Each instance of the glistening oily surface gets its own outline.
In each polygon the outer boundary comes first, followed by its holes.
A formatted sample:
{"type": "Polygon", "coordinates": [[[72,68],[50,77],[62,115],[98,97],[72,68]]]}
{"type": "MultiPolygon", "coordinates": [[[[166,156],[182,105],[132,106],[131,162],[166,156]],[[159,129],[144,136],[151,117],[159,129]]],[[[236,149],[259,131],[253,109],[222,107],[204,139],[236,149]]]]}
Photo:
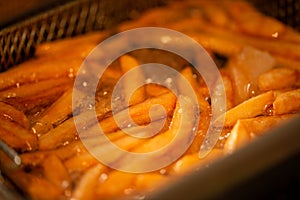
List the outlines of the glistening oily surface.
{"type": "MultiPolygon", "coordinates": [[[[15,166],[5,153],[0,150],[0,162],[1,172],[20,190],[23,195],[32,199],[107,199],[132,196],[138,199],[143,199],[147,193],[160,188],[191,170],[205,166],[215,159],[227,155],[285,121],[296,116],[300,109],[300,34],[273,19],[261,14],[245,1],[200,1],[173,2],[166,6],[150,10],[133,21],[126,22],[117,27],[113,31],[97,32],[78,37],[40,45],[34,58],[0,74],[0,139],[20,154],[22,161],[21,166],[15,166]],[[212,108],[216,104],[203,74],[199,74],[192,61],[167,51],[156,49],[141,49],[132,51],[112,61],[98,82],[83,81],[80,87],[73,87],[82,63],[88,64],[91,68],[87,75],[93,75],[92,70],[98,67],[97,56],[92,59],[85,59],[97,45],[115,33],[135,28],[151,26],[168,28],[187,35],[202,45],[217,64],[226,93],[226,109],[224,127],[213,127],[222,133],[210,154],[203,158],[199,159],[199,151],[211,123],[222,119],[211,120],[212,108]],[[81,141],[84,136],[91,145],[115,162],[122,160],[122,156],[111,149],[106,139],[125,151],[136,153],[154,152],[171,144],[182,129],[191,130],[193,138],[189,147],[179,158],[160,169],[143,173],[127,173],[117,170],[99,161],[81,141]],[[149,63],[158,63],[178,71],[172,78],[159,74],[165,85],[153,83],[154,78],[147,78],[147,71],[139,70],[136,66],[149,63]],[[188,96],[187,87],[179,82],[183,76],[196,97],[197,104],[188,96]],[[121,77],[124,77],[119,85],[123,95],[114,95],[114,90],[121,77]],[[95,96],[86,95],[86,88],[90,88],[94,84],[95,96]],[[99,124],[106,137],[99,138],[99,124]],[[85,99],[95,99],[93,104],[85,104],[85,99]],[[153,127],[150,133],[144,130],[150,123],[153,127]],[[79,97],[72,102],[74,89],[79,97]],[[90,112],[95,112],[96,120],[90,117],[90,112]],[[79,121],[74,122],[75,116],[81,116],[79,121]],[[130,78],[126,78],[126,73],[131,73],[130,78]],[[128,111],[132,120],[128,122],[128,111]],[[79,126],[81,135],[77,135],[79,126]],[[199,111],[197,116],[193,111],[199,111]]],[[[117,44],[105,53],[113,53],[121,44],[117,44]]],[[[220,87],[219,80],[216,76],[213,86],[220,87]]],[[[162,43],[166,43],[171,39],[163,36],[162,43]]],[[[125,47],[132,44],[127,41],[125,47]]],[[[132,162],[136,166],[141,164],[132,162]]]]}

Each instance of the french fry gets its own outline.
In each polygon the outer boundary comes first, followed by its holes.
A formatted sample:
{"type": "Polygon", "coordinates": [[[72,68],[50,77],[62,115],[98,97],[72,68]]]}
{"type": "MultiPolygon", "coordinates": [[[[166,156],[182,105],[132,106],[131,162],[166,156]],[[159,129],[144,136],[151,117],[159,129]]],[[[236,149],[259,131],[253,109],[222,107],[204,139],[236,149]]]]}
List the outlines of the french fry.
{"type": "Polygon", "coordinates": [[[184,131],[190,130],[195,124],[196,116],[193,116],[193,109],[195,109],[193,103],[185,97],[180,96],[180,104],[177,100],[176,105],[173,115],[171,124],[169,130],[165,132],[158,135],[157,136],[146,141],[144,145],[138,146],[132,151],[136,152],[141,153],[154,151],[161,148],[169,143],[176,135],[177,134],[184,129],[186,130],[184,131]],[[188,123],[183,124],[181,123],[182,117],[184,112],[189,113],[184,116],[188,116],[188,119],[184,119],[190,122],[188,123]],[[184,105],[179,105],[182,103],[184,105]]]}
{"type": "Polygon", "coordinates": [[[229,154],[233,153],[236,149],[240,148],[250,142],[251,138],[250,134],[244,126],[243,123],[239,122],[241,121],[239,119],[236,124],[234,126],[224,146],[224,153],[229,154]]]}
{"type": "Polygon", "coordinates": [[[7,104],[3,102],[0,102],[0,117],[6,119],[10,120],[16,123],[17,123],[26,129],[29,129],[30,125],[29,119],[26,116],[23,112],[18,110],[12,106],[7,104]]]}
{"type": "Polygon", "coordinates": [[[273,91],[268,91],[270,92],[267,92],[251,98],[245,101],[226,112],[224,125],[227,126],[232,126],[240,119],[242,119],[254,117],[263,114],[266,106],[272,104],[274,100],[274,95],[273,91]]]}
{"type": "Polygon", "coordinates": [[[85,153],[83,153],[77,156],[72,157],[64,161],[64,165],[65,165],[69,173],[78,172],[83,172],[89,168],[96,165],[96,164],[100,164],[100,163],[94,156],[87,152],[85,153]]]}
{"type": "Polygon", "coordinates": [[[120,171],[112,171],[108,176],[106,180],[100,182],[96,185],[95,190],[96,196],[100,197],[105,198],[117,197],[123,195],[126,191],[126,189],[132,189],[132,185],[136,176],[135,174],[122,172],[120,171]]]}
{"type": "Polygon", "coordinates": [[[65,40],[61,40],[51,43],[46,43],[38,46],[36,52],[36,57],[30,60],[20,64],[14,68],[0,74],[0,91],[10,87],[17,85],[23,85],[21,84],[62,77],[68,77],[73,78],[76,74],[82,62],[85,58],[90,52],[98,43],[102,39],[106,37],[106,33],[95,32],[81,37],[72,38],[65,40]],[[70,49],[73,49],[72,53],[71,54],[70,49]]]}
{"type": "Polygon", "coordinates": [[[287,114],[289,115],[271,116],[262,116],[254,118],[244,119],[239,120],[240,122],[247,131],[251,137],[252,138],[264,134],[269,130],[276,127],[276,126],[280,125],[290,119],[294,118],[296,116],[293,114],[287,114]]]}
{"type": "Polygon", "coordinates": [[[44,169],[44,174],[45,178],[49,180],[52,183],[59,188],[63,194],[66,191],[71,189],[71,179],[70,175],[60,159],[55,155],[52,154],[47,157],[42,164],[42,168],[44,169]]]}
{"type": "MultiPolygon", "coordinates": [[[[163,94],[160,96],[148,99],[145,101],[139,104],[131,106],[129,110],[130,115],[136,124],[141,125],[145,124],[150,123],[151,119],[148,115],[144,115],[144,113],[148,113],[151,107],[156,104],[162,105],[165,108],[167,116],[171,114],[174,108],[176,99],[175,95],[173,93],[169,92],[170,93],[163,94]]],[[[123,110],[112,116],[104,119],[99,123],[104,133],[109,133],[114,131],[120,128],[124,128],[129,126],[128,117],[128,112],[127,110],[123,110]],[[119,128],[114,119],[114,118],[120,118],[118,119],[124,123],[119,128]]],[[[152,120],[156,120],[161,118],[162,117],[162,113],[161,112],[157,112],[152,120]]]]}
{"type": "Polygon", "coordinates": [[[275,100],[273,104],[273,111],[275,115],[287,114],[288,113],[295,112],[299,112],[300,108],[300,89],[296,89],[296,90],[289,91],[278,95],[275,100]]]}
{"type": "Polygon", "coordinates": [[[59,159],[64,160],[68,159],[79,154],[83,153],[87,151],[82,142],[78,140],[79,141],[75,141],[65,146],[52,150],[47,150],[30,152],[24,153],[20,155],[22,162],[25,165],[30,165],[35,166],[40,164],[44,161],[46,157],[53,154],[54,155],[58,157],[59,159]]]}
{"type": "Polygon", "coordinates": [[[256,95],[257,92],[255,88],[256,84],[256,80],[260,74],[274,67],[275,61],[270,54],[261,51],[250,47],[245,47],[239,54],[235,56],[230,59],[228,65],[226,66],[233,84],[234,94],[235,92],[234,99],[234,104],[236,105],[249,98],[256,95]]]}
{"type": "MultiPolygon", "coordinates": [[[[196,94],[198,102],[200,109],[201,110],[205,110],[210,109],[210,106],[208,102],[207,102],[199,91],[200,86],[196,79],[193,75],[193,73],[191,67],[189,66],[190,67],[185,67],[181,72],[181,73],[187,80],[191,86],[193,90],[196,94]]],[[[185,85],[178,83],[179,91],[183,93],[184,92],[188,89],[183,86],[185,85]]]]}
{"type": "Polygon", "coordinates": [[[72,112],[72,96],[73,88],[69,89],[56,101],[43,113],[43,116],[37,121],[41,121],[42,123],[46,123],[56,126],[70,116],[72,112]]]}
{"type": "Polygon", "coordinates": [[[159,96],[168,92],[169,92],[169,89],[157,84],[150,83],[150,84],[145,85],[145,89],[147,96],[149,96],[151,98],[159,96]]]}
{"type": "Polygon", "coordinates": [[[294,69],[300,71],[300,61],[298,60],[287,58],[286,57],[277,55],[273,55],[276,60],[276,64],[277,62],[278,66],[283,67],[294,69]]]}
{"type": "Polygon", "coordinates": [[[255,36],[262,37],[269,39],[278,39],[290,42],[295,42],[300,43],[300,36],[294,31],[289,28],[282,23],[275,19],[262,14],[255,9],[249,2],[243,1],[237,1],[235,2],[227,1],[222,4],[226,6],[226,10],[230,15],[232,17],[233,21],[237,23],[238,27],[242,33],[244,33],[255,36]],[[265,24],[262,28],[261,24],[265,24]],[[241,17],[241,11],[243,14],[241,17]]]}
{"type": "Polygon", "coordinates": [[[15,165],[7,156],[7,155],[0,151],[0,163],[1,163],[0,167],[1,171],[5,173],[9,178],[9,179],[13,181],[16,186],[20,189],[28,196],[33,199],[55,199],[62,198],[63,196],[60,189],[56,186],[47,180],[41,177],[28,173],[24,172],[23,169],[15,165]],[[44,195],[47,194],[46,196],[44,195]]]}
{"type": "Polygon", "coordinates": [[[162,187],[163,185],[168,179],[166,176],[158,173],[152,172],[154,173],[150,173],[138,174],[135,179],[133,184],[137,190],[149,192],[153,191],[156,188],[162,187]]]}
{"type": "Polygon", "coordinates": [[[72,81],[69,79],[63,79],[57,80],[52,80],[42,81],[40,86],[38,83],[26,85],[16,88],[9,89],[1,92],[0,97],[3,101],[13,106],[27,114],[39,112],[42,109],[55,101],[67,88],[71,86],[72,81]]]}
{"type": "Polygon", "coordinates": [[[234,94],[233,90],[233,86],[232,82],[230,78],[227,74],[223,73],[220,75],[222,76],[222,80],[223,82],[226,95],[226,110],[228,110],[232,108],[234,104],[233,98],[234,94]]]}
{"type": "Polygon", "coordinates": [[[97,184],[99,180],[99,176],[106,171],[106,167],[101,164],[99,164],[95,166],[87,170],[87,171],[81,178],[79,182],[76,186],[73,193],[72,197],[75,199],[81,200],[92,199],[95,197],[94,190],[94,189],[97,184]]]}
{"type": "Polygon", "coordinates": [[[248,143],[256,137],[266,133],[269,130],[276,127],[277,126],[282,124],[286,121],[296,116],[291,114],[290,115],[272,116],[264,116],[253,118],[245,119],[241,119],[237,121],[232,130],[229,137],[226,142],[224,146],[224,151],[227,153],[232,153],[237,149],[243,146],[248,143]]]}
{"type": "Polygon", "coordinates": [[[69,119],[60,125],[55,128],[50,130],[50,131],[43,135],[39,137],[39,142],[38,140],[40,150],[54,149],[67,143],[71,142],[75,140],[77,136],[77,132],[76,127],[74,123],[74,120],[75,119],[71,118],[69,119]]]}
{"type": "Polygon", "coordinates": [[[139,66],[139,64],[137,60],[133,57],[128,55],[124,55],[120,57],[120,64],[122,71],[124,74],[132,69],[134,69],[135,70],[131,73],[130,77],[128,76],[124,77],[123,87],[124,91],[124,97],[125,95],[124,102],[126,106],[128,101],[129,105],[134,105],[141,102],[146,98],[145,89],[144,87],[141,87],[134,91],[138,84],[142,84],[143,86],[144,81],[143,74],[139,67],[135,69],[134,68],[139,66]]]}
{"type": "Polygon", "coordinates": [[[9,120],[0,118],[0,138],[11,147],[21,151],[28,151],[35,150],[37,147],[37,140],[36,135],[33,134],[30,130],[26,129],[18,124],[9,120]]]}
{"type": "Polygon", "coordinates": [[[182,174],[186,173],[192,170],[196,167],[198,168],[203,167],[214,161],[219,158],[224,154],[222,149],[213,149],[204,159],[200,159],[199,157],[199,153],[188,154],[183,156],[177,161],[172,165],[171,172],[169,173],[182,174]]]}
{"type": "Polygon", "coordinates": [[[260,90],[264,91],[271,90],[277,90],[285,88],[291,88],[295,83],[297,79],[297,71],[292,69],[286,68],[274,68],[260,75],[258,81],[258,85],[260,89],[260,90]]]}

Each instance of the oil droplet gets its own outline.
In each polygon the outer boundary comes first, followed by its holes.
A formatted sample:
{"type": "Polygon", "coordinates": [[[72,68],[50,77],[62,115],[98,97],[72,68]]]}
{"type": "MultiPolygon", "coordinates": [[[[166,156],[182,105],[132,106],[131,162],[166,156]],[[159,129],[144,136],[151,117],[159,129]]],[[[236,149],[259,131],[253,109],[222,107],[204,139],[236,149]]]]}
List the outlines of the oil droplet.
{"type": "Polygon", "coordinates": [[[146,84],[152,83],[154,81],[150,78],[147,78],[145,81],[146,84]]]}
{"type": "Polygon", "coordinates": [[[259,90],[257,85],[252,83],[248,83],[246,86],[246,94],[247,94],[249,98],[253,97],[257,95],[259,90]]]}
{"type": "Polygon", "coordinates": [[[165,170],[167,169],[161,169],[159,172],[160,174],[165,175],[167,171],[165,170]]]}
{"type": "Polygon", "coordinates": [[[273,114],[273,105],[272,104],[268,104],[264,106],[264,113],[263,114],[267,116],[272,116],[273,114]]]}
{"type": "Polygon", "coordinates": [[[71,68],[69,70],[68,76],[69,78],[73,78],[74,76],[74,70],[75,69],[71,68]]]}
{"type": "Polygon", "coordinates": [[[272,34],[273,39],[274,38],[278,38],[279,33],[277,32],[276,32],[272,34]]]}
{"type": "Polygon", "coordinates": [[[82,83],[83,87],[85,87],[89,84],[86,82],[84,82],[82,83]]]}
{"type": "Polygon", "coordinates": [[[102,184],[104,182],[108,179],[108,175],[106,173],[102,173],[99,178],[99,180],[102,184]]]}

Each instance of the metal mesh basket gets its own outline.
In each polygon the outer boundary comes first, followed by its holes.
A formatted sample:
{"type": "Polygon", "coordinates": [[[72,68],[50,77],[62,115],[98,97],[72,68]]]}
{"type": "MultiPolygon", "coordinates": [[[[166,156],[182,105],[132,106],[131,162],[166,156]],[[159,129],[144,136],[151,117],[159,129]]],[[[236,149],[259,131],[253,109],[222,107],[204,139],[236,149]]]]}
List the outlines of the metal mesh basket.
{"type": "Polygon", "coordinates": [[[71,2],[24,21],[6,28],[0,31],[0,71],[3,71],[14,65],[26,60],[34,54],[36,44],[43,42],[81,34],[94,30],[100,30],[110,27],[123,20],[130,18],[133,12],[139,12],[151,7],[160,5],[165,1],[161,0],[153,0],[149,1],[137,0],[110,1],[98,0],[77,0],[72,2],[71,2]]]}

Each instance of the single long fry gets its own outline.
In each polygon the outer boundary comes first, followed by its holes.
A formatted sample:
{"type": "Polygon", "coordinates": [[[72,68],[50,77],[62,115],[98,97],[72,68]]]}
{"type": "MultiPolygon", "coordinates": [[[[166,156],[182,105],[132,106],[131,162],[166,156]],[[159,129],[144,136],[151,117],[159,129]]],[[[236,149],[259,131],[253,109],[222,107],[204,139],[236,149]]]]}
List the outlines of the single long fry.
{"type": "Polygon", "coordinates": [[[30,165],[34,166],[38,165],[44,161],[46,157],[53,154],[60,158],[58,159],[65,160],[77,155],[78,154],[83,153],[87,151],[82,142],[78,140],[79,141],[75,141],[69,144],[53,150],[36,151],[32,152],[24,153],[20,155],[21,157],[22,163],[26,165],[30,165]]]}
{"type": "Polygon", "coordinates": [[[44,161],[42,165],[42,166],[44,170],[44,175],[46,178],[47,179],[59,188],[61,189],[62,193],[67,190],[70,190],[71,188],[71,179],[70,175],[65,167],[62,162],[56,155],[52,154],[53,155],[49,155],[44,161]]]}
{"type": "Polygon", "coordinates": [[[297,79],[297,75],[298,75],[297,71],[292,69],[286,68],[275,68],[271,70],[264,73],[259,76],[258,83],[259,88],[263,91],[272,90],[277,90],[285,88],[289,88],[293,86],[295,83],[297,79]]]}
{"type": "Polygon", "coordinates": [[[139,66],[139,64],[137,60],[133,57],[128,55],[123,55],[120,59],[120,64],[122,71],[124,74],[133,69],[134,69],[131,74],[124,77],[123,86],[124,98],[125,96],[124,101],[125,105],[134,105],[141,102],[146,98],[145,89],[144,87],[136,87],[140,84],[141,84],[143,85],[144,81],[143,74],[140,68],[134,68],[139,66]],[[134,90],[137,89],[136,91],[134,90]]]}
{"type": "Polygon", "coordinates": [[[37,121],[42,121],[42,123],[46,123],[45,122],[53,125],[56,126],[61,122],[65,120],[67,117],[71,115],[72,111],[72,94],[73,90],[74,89],[70,88],[55,102],[43,113],[43,116],[37,121]]]}
{"type": "Polygon", "coordinates": [[[26,129],[18,124],[9,120],[0,118],[0,138],[10,146],[13,148],[23,151],[35,150],[37,147],[37,140],[36,135],[33,134],[30,130],[26,129]]]}
{"type": "Polygon", "coordinates": [[[95,190],[96,196],[104,198],[119,197],[125,193],[127,188],[129,191],[132,186],[132,182],[133,183],[136,176],[135,174],[122,172],[118,171],[112,171],[108,176],[107,178],[100,182],[96,185],[95,190]]]}
{"type": "Polygon", "coordinates": [[[251,140],[251,138],[250,134],[244,126],[239,120],[234,126],[231,132],[229,137],[226,142],[224,147],[224,151],[226,154],[230,154],[234,152],[236,149],[240,148],[246,144],[251,140]]]}
{"type": "Polygon", "coordinates": [[[64,164],[66,167],[69,173],[76,172],[83,172],[89,168],[96,165],[96,164],[100,164],[100,163],[94,156],[87,152],[70,158],[65,161],[64,164]]]}
{"type": "Polygon", "coordinates": [[[239,120],[240,122],[247,131],[251,137],[251,138],[264,134],[269,130],[276,127],[276,126],[280,125],[288,120],[293,118],[297,116],[296,115],[290,114],[286,115],[274,116],[262,116],[254,118],[244,119],[239,120]]]}
{"type": "Polygon", "coordinates": [[[133,185],[134,185],[137,190],[145,191],[146,192],[150,192],[154,190],[158,187],[162,187],[166,182],[168,180],[167,176],[154,172],[152,173],[138,174],[135,178],[133,185]]]}
{"type": "Polygon", "coordinates": [[[227,126],[231,126],[240,119],[242,119],[254,117],[263,114],[266,106],[272,104],[274,100],[274,95],[273,91],[268,91],[270,92],[267,92],[251,98],[245,101],[226,112],[224,125],[227,126]]]}
{"type": "Polygon", "coordinates": [[[3,118],[8,119],[16,123],[17,123],[26,129],[29,129],[30,125],[29,119],[26,116],[23,112],[18,110],[12,106],[7,104],[3,102],[0,102],[0,117],[3,118]]]}
{"type": "MultiPolygon", "coordinates": [[[[136,124],[141,125],[146,124],[151,122],[149,115],[145,115],[145,113],[149,113],[150,108],[154,105],[158,104],[164,107],[167,115],[171,114],[173,110],[175,105],[176,99],[175,95],[173,93],[169,92],[160,96],[148,99],[145,101],[139,104],[130,107],[129,110],[130,115],[136,124]]],[[[120,112],[111,117],[103,119],[103,120],[99,122],[103,132],[106,133],[112,132],[118,129],[119,128],[124,128],[131,124],[128,121],[128,110],[124,110],[120,112]],[[119,127],[116,123],[114,119],[114,117],[119,119],[119,120],[123,122],[123,124],[119,127]]],[[[159,112],[154,115],[152,120],[156,120],[161,118],[163,113],[159,112]]]]}
{"type": "MultiPolygon", "coordinates": [[[[201,110],[205,110],[210,109],[210,106],[208,102],[207,102],[199,91],[200,86],[193,74],[191,67],[185,67],[181,72],[182,75],[187,79],[193,90],[194,91],[196,92],[198,102],[200,109],[201,110]]],[[[187,88],[183,86],[185,86],[184,84],[178,83],[179,91],[183,93],[184,92],[188,89],[187,88]]]]}
{"type": "Polygon", "coordinates": [[[97,184],[99,180],[99,176],[106,171],[106,167],[101,164],[99,164],[87,170],[86,172],[81,178],[79,182],[76,186],[73,193],[72,197],[75,199],[81,200],[92,199],[95,197],[94,190],[94,189],[97,184]]]}
{"type": "Polygon", "coordinates": [[[163,86],[157,84],[149,83],[151,84],[147,84],[145,87],[145,89],[147,96],[151,97],[150,98],[159,96],[168,92],[169,92],[169,89],[163,86]]]}
{"type": "Polygon", "coordinates": [[[76,127],[74,123],[74,119],[72,118],[69,119],[57,127],[51,130],[45,134],[39,137],[39,148],[40,150],[53,149],[63,145],[67,142],[67,143],[71,142],[75,140],[77,136],[77,132],[76,127]]]}
{"type": "Polygon", "coordinates": [[[295,89],[297,90],[294,90],[280,94],[277,96],[273,104],[273,111],[275,115],[285,114],[293,112],[299,112],[300,110],[300,89],[295,89]]]}
{"type": "Polygon", "coordinates": [[[224,154],[223,150],[219,149],[214,149],[204,158],[206,159],[199,159],[199,154],[198,152],[196,153],[185,155],[182,157],[172,166],[171,171],[170,173],[181,174],[187,173],[188,171],[193,170],[194,170],[196,166],[198,168],[203,167],[212,162],[218,158],[219,158],[224,154]]]}
{"type": "Polygon", "coordinates": [[[243,146],[256,137],[260,135],[264,134],[269,130],[283,123],[287,120],[292,118],[296,116],[294,115],[284,115],[280,116],[264,116],[253,118],[245,119],[241,119],[237,121],[231,132],[229,137],[226,142],[224,146],[224,149],[225,153],[232,153],[237,149],[243,146]]]}

